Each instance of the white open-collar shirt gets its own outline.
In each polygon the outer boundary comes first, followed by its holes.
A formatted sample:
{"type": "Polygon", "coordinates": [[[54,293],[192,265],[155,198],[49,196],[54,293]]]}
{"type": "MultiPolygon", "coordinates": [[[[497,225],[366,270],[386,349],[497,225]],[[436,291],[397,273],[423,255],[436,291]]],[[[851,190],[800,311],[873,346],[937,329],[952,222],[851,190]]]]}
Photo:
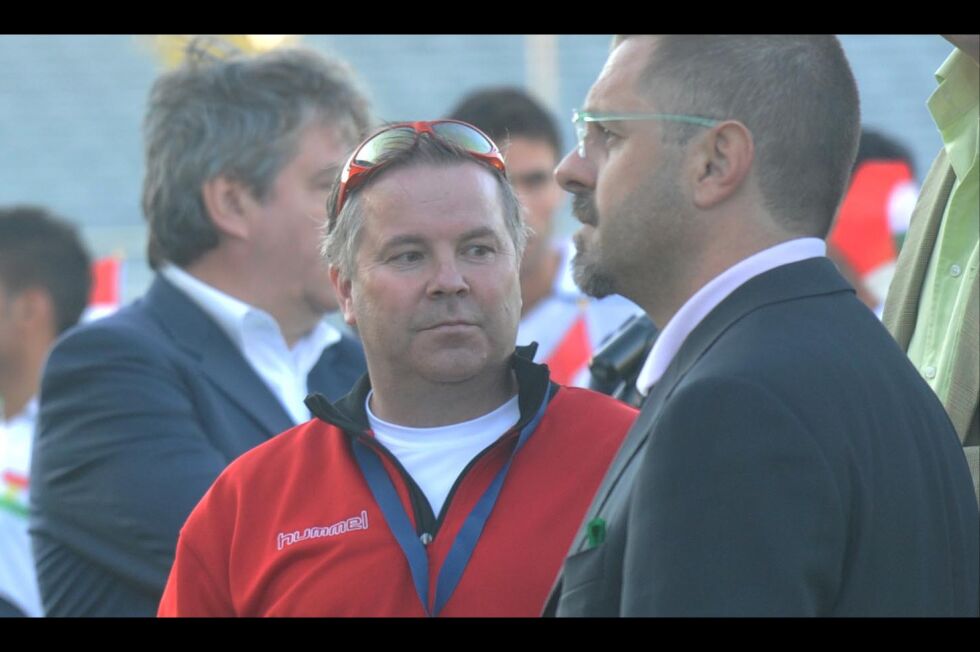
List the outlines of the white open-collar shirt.
{"type": "Polygon", "coordinates": [[[203,282],[175,265],[166,263],[160,271],[161,275],[203,310],[228,336],[244,357],[281,403],[296,425],[312,418],[304,403],[309,391],[306,378],[326,349],[342,339],[340,332],[324,320],[319,321],[311,331],[296,342],[292,348],[288,347],[278,324],[270,314],[235,298],[203,282]]]}

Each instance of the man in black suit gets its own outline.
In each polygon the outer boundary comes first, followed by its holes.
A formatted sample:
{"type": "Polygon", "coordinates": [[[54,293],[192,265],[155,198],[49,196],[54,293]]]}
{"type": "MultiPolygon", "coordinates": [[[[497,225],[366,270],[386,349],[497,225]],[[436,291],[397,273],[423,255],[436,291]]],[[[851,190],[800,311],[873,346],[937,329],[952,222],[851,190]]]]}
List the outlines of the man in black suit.
{"type": "Polygon", "coordinates": [[[980,578],[976,502],[962,449],[943,408],[877,320],[825,256],[825,238],[847,183],[860,132],[857,88],[839,43],[832,37],[748,36],[619,37],[576,122],[580,145],[556,170],[560,184],[576,195],[576,216],[586,225],[578,234],[577,281],[591,294],[619,293],[640,304],[663,329],[636,383],[646,397],[642,412],[602,482],[567,559],[546,613],[562,615],[977,615],[980,578]]]}
{"type": "Polygon", "coordinates": [[[160,77],[152,89],[145,123],[146,159],[143,206],[149,226],[149,259],[158,276],[144,298],[111,316],[67,333],[52,351],[42,380],[39,423],[32,466],[32,537],[45,613],[56,616],[154,616],[175,552],[179,528],[213,481],[232,459],[311,416],[303,401],[310,391],[338,399],[366,369],[360,344],[322,319],[337,304],[318,250],[318,230],[326,218],[327,195],[338,165],[368,126],[368,106],[345,66],[304,50],[275,51],[258,56],[214,60],[199,55],[160,77]]]}

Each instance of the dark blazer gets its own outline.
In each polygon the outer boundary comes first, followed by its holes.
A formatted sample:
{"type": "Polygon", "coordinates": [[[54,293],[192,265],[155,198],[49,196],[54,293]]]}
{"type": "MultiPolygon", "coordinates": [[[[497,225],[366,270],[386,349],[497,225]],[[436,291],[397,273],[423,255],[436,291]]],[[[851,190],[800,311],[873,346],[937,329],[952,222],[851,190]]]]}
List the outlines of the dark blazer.
{"type": "MultiPolygon", "coordinates": [[[[53,616],[154,615],[173,560],[179,529],[194,506],[225,466],[239,455],[293,425],[286,411],[220,328],[200,308],[160,276],[144,297],[114,315],[69,331],[54,347],[44,371],[31,474],[31,532],[42,599],[46,613],[53,616]]],[[[345,394],[366,368],[359,343],[347,337],[327,349],[308,377],[309,388],[335,400],[345,394]]]]}
{"type": "Polygon", "coordinates": [[[694,329],[649,397],[599,489],[563,569],[546,614],[599,616],[838,615],[977,615],[980,586],[977,510],[969,472],[958,438],[939,401],[874,315],[856,299],[854,292],[827,259],[811,259],[780,267],[750,280],[724,300],[694,329]],[[591,523],[592,542],[584,533],[591,523]]]}

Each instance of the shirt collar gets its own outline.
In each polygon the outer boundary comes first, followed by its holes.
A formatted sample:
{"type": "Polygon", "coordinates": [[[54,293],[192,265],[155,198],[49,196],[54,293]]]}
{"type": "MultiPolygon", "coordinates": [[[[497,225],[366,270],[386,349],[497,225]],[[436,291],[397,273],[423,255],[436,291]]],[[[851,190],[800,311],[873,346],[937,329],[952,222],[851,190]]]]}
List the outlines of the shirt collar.
{"type": "Polygon", "coordinates": [[[321,319],[309,333],[305,335],[296,342],[291,350],[299,372],[304,378],[310,372],[319,360],[325,350],[342,339],[342,335],[340,331],[328,323],[325,319],[321,319]]]}
{"type": "Polygon", "coordinates": [[[244,344],[243,327],[246,316],[255,309],[248,304],[225,293],[193,276],[184,270],[171,263],[165,263],[160,270],[160,274],[182,291],[209,316],[229,337],[241,350],[244,344]]]}
{"type": "Polygon", "coordinates": [[[977,144],[974,135],[973,142],[967,142],[971,130],[975,135],[977,107],[980,102],[980,70],[975,62],[967,55],[957,48],[949,56],[935,73],[938,86],[926,103],[928,108],[941,135],[951,163],[958,178],[964,178],[976,155],[977,144]],[[953,147],[955,141],[962,141],[962,146],[953,147]],[[972,122],[969,117],[972,113],[972,122]]]}
{"type": "Polygon", "coordinates": [[[790,240],[761,251],[737,263],[720,274],[706,284],[687,300],[661,331],[637,378],[636,385],[639,392],[646,396],[651,388],[662,376],[688,336],[706,316],[736,289],[754,277],[777,267],[826,254],[826,243],[821,239],[809,237],[790,240]]]}
{"type": "MultiPolygon", "coordinates": [[[[246,351],[246,340],[260,330],[271,330],[281,336],[281,329],[269,313],[246,303],[200,280],[168,261],[160,270],[160,274],[185,294],[208,315],[228,336],[241,351],[246,351]]],[[[312,330],[297,341],[292,350],[300,352],[303,359],[298,364],[308,372],[315,364],[324,350],[341,339],[341,333],[324,320],[320,320],[312,330]]]]}

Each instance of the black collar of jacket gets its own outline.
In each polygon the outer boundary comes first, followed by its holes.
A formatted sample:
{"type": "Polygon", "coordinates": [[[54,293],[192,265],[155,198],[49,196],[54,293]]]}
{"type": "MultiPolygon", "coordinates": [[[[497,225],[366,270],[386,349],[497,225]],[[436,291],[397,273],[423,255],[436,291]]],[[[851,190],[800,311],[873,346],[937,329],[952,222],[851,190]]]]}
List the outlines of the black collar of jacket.
{"type": "MultiPolygon", "coordinates": [[[[517,346],[510,360],[518,382],[518,399],[520,419],[515,428],[520,429],[533,419],[548,387],[551,386],[550,400],[554,398],[560,386],[550,380],[549,368],[545,365],[534,363],[533,358],[537,348],[537,342],[524,346],[517,346]]],[[[305,403],[315,417],[336,426],[349,433],[364,433],[371,430],[365,408],[365,402],[371,387],[368,374],[364,374],[347,395],[332,404],[322,394],[316,393],[311,394],[306,398],[305,403]]]]}

